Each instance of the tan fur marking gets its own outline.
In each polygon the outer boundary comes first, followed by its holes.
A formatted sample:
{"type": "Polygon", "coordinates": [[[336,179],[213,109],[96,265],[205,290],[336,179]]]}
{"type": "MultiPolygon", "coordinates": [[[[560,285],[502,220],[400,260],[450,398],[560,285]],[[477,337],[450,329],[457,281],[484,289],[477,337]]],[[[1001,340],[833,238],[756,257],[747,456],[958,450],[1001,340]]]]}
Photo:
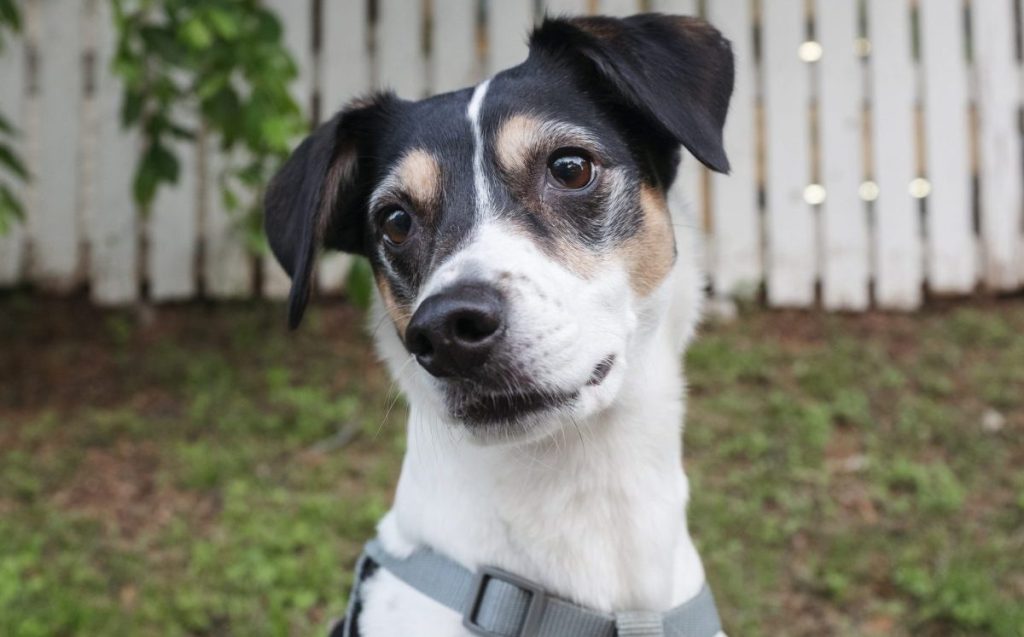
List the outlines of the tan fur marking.
{"type": "Polygon", "coordinates": [[[578,245],[566,240],[558,240],[556,249],[557,259],[563,262],[568,269],[585,279],[591,278],[598,270],[602,262],[598,255],[583,248],[578,245]]]}
{"type": "Polygon", "coordinates": [[[423,207],[424,213],[432,210],[439,194],[440,188],[440,166],[436,159],[429,153],[421,149],[415,149],[408,152],[399,163],[394,173],[407,194],[423,207]]]}
{"type": "Polygon", "coordinates": [[[386,278],[378,273],[375,277],[378,288],[385,306],[386,311],[398,330],[400,338],[404,340],[407,327],[411,319],[411,314],[408,308],[399,304],[395,298],[390,285],[386,278]]]}
{"type": "Polygon", "coordinates": [[[345,144],[340,150],[334,165],[328,171],[323,189],[324,194],[320,211],[318,212],[317,239],[318,244],[322,242],[332,218],[332,213],[338,204],[338,193],[343,182],[349,182],[355,178],[357,153],[353,144],[345,144]]]}
{"type": "Polygon", "coordinates": [[[541,121],[525,115],[515,115],[507,120],[502,126],[497,136],[495,149],[497,157],[503,169],[509,172],[515,172],[525,170],[532,150],[543,142],[543,125],[541,121]]]}
{"type": "Polygon", "coordinates": [[[644,297],[650,294],[665,278],[670,272],[675,260],[675,251],[674,236],[670,215],[664,195],[658,191],[646,185],[641,187],[640,199],[644,215],[643,226],[638,233],[626,241],[617,251],[628,269],[632,288],[638,296],[644,297]]]}

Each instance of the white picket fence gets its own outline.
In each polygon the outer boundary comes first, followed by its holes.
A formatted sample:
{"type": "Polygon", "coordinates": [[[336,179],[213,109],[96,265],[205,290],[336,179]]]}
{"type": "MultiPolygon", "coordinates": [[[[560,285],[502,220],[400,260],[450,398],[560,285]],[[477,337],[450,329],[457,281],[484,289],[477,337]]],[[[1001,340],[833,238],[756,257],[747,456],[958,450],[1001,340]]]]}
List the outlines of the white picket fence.
{"type": "MultiPolygon", "coordinates": [[[[311,114],[328,115],[352,96],[387,85],[405,97],[418,97],[467,85],[525,58],[527,29],[543,12],[629,14],[641,9],[706,16],[732,39],[737,60],[737,86],[725,137],[734,172],[729,177],[711,175],[688,160],[672,201],[690,200],[708,235],[708,266],[716,295],[751,294],[764,287],[770,305],[853,310],[918,308],[926,295],[960,295],[982,290],[1002,292],[1024,288],[1024,222],[1022,188],[1020,13],[1012,0],[352,0],[266,0],[279,12],[301,71],[294,96],[311,114]]],[[[0,108],[25,130],[21,145],[35,179],[21,191],[29,209],[27,223],[0,241],[0,287],[30,283],[46,289],[68,290],[87,285],[93,300],[102,304],[206,298],[281,297],[288,282],[272,259],[248,255],[229,213],[222,208],[215,181],[220,158],[205,148],[185,146],[182,183],[160,195],[149,219],[141,220],[130,199],[130,181],[139,139],[119,128],[120,87],[108,68],[114,42],[107,0],[27,0],[27,36],[0,56],[0,108]]],[[[345,279],[346,259],[333,255],[320,264],[320,291],[339,292],[345,279]]]]}

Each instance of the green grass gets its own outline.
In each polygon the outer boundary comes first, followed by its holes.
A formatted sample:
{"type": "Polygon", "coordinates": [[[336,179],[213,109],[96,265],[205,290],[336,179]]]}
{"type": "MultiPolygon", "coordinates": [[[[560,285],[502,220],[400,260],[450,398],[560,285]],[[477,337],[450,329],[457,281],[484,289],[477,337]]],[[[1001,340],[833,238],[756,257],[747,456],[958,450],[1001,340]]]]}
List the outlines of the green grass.
{"type": "MultiPolygon", "coordinates": [[[[152,319],[15,295],[0,301],[0,635],[319,635],[344,606],[352,562],[388,505],[402,454],[404,409],[375,357],[358,313],[341,306],[317,306],[299,333],[286,333],[280,308],[249,304],[164,308],[152,319]],[[334,452],[317,445],[348,425],[361,432],[351,444],[334,452]]],[[[687,358],[690,397],[685,456],[694,494],[690,519],[728,628],[733,636],[820,635],[1024,636],[1024,302],[1007,301],[906,316],[847,317],[752,312],[732,324],[707,326],[687,358]]]]}

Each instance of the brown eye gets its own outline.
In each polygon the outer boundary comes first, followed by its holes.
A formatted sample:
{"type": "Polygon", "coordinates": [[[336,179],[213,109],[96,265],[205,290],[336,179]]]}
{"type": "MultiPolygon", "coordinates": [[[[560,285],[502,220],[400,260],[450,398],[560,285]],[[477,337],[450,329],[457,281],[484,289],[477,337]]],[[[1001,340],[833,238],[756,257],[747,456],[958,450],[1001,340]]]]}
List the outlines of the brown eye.
{"type": "Polygon", "coordinates": [[[593,166],[591,160],[580,151],[571,150],[564,152],[557,153],[548,161],[548,170],[549,182],[555,187],[564,189],[577,190],[584,188],[591,183],[593,176],[593,166]]]}
{"type": "Polygon", "coordinates": [[[384,234],[388,241],[395,245],[400,245],[406,241],[412,229],[412,216],[404,210],[396,209],[385,215],[382,226],[384,234]]]}

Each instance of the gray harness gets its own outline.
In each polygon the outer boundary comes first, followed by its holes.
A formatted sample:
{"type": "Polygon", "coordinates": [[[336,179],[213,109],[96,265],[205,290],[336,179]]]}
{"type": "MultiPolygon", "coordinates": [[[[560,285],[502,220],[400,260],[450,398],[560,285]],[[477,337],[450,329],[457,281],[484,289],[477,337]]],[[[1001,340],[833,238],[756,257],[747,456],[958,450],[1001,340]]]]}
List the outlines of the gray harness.
{"type": "Polygon", "coordinates": [[[361,584],[378,568],[383,568],[414,589],[462,615],[465,629],[483,637],[715,637],[722,629],[713,597],[707,585],[691,600],[665,613],[651,612],[625,612],[610,614],[592,610],[552,596],[536,583],[495,568],[482,567],[474,574],[452,560],[429,549],[422,549],[403,559],[388,553],[376,539],[366,545],[357,567],[356,580],[346,615],[332,633],[332,637],[359,637],[358,619],[362,601],[360,595],[361,584]]]}

